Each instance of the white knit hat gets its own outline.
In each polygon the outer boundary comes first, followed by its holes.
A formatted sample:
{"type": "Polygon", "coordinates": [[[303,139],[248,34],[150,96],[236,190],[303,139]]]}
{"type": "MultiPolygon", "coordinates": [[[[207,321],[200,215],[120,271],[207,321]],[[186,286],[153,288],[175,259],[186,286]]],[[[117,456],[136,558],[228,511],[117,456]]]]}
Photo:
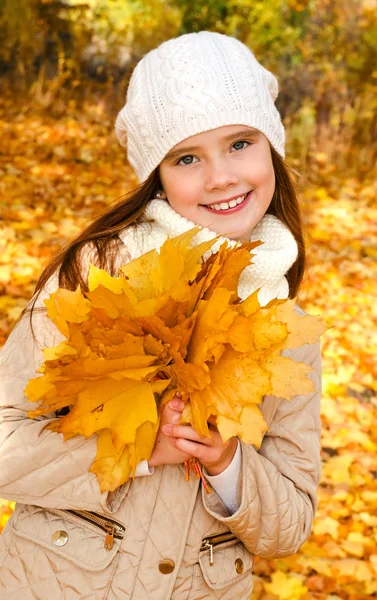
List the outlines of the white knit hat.
{"type": "Polygon", "coordinates": [[[130,80],[125,105],[118,115],[115,125],[116,134],[121,145],[127,147],[129,161],[141,182],[145,181],[173,147],[190,136],[226,125],[246,125],[259,130],[264,134],[278,153],[284,158],[285,133],[279,114],[274,104],[278,91],[277,79],[259,63],[251,51],[237,39],[213,32],[202,31],[184,35],[167,41],[148,53],[137,65],[130,80]]]}

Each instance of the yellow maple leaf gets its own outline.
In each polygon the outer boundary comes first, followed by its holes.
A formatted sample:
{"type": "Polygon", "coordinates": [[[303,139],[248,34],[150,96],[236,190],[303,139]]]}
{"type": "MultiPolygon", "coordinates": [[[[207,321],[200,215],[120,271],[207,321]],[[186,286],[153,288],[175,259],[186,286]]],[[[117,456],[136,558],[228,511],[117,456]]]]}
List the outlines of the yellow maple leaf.
{"type": "Polygon", "coordinates": [[[201,267],[200,259],[204,252],[210,249],[213,244],[213,241],[204,242],[191,249],[192,239],[200,228],[196,228],[174,238],[168,238],[165,243],[161,246],[157,268],[149,274],[150,279],[153,284],[157,294],[170,293],[173,300],[183,300],[185,294],[188,290],[187,283],[195,278],[201,267]],[[172,256],[176,259],[172,262],[172,256]]]}
{"type": "Polygon", "coordinates": [[[306,394],[314,391],[314,386],[312,381],[305,376],[313,369],[302,363],[298,363],[290,358],[274,354],[263,363],[267,370],[271,373],[271,394],[281,398],[289,399],[295,395],[306,394]]]}
{"type": "Polygon", "coordinates": [[[131,290],[136,297],[138,301],[153,298],[156,296],[156,292],[153,281],[151,279],[151,273],[155,271],[158,267],[159,257],[157,250],[152,250],[135,260],[133,260],[120,268],[120,272],[125,275],[126,279],[129,281],[131,290]]]}
{"type": "Polygon", "coordinates": [[[121,277],[115,278],[109,275],[107,271],[98,268],[94,265],[90,265],[88,277],[88,287],[90,292],[94,291],[100,286],[104,287],[106,290],[110,290],[115,294],[126,294],[128,298],[132,298],[136,303],[136,298],[133,296],[131,288],[125,277],[121,277]]]}
{"type": "Polygon", "coordinates": [[[43,349],[43,355],[46,361],[51,360],[55,360],[61,358],[65,356],[70,356],[77,355],[77,349],[72,346],[66,342],[62,341],[57,347],[47,348],[43,349]]]}
{"type": "Polygon", "coordinates": [[[83,295],[79,286],[76,291],[72,291],[59,288],[55,293],[51,294],[50,298],[44,301],[46,306],[48,315],[62,334],[68,337],[69,333],[69,328],[68,323],[81,323],[86,319],[90,309],[90,303],[83,295]]]}
{"type": "Polygon", "coordinates": [[[103,430],[98,432],[97,447],[97,454],[95,459],[90,468],[90,472],[95,474],[100,485],[101,491],[113,491],[129,479],[131,473],[130,458],[130,451],[128,446],[123,447],[117,452],[114,446],[110,430],[103,430]]]}
{"type": "Polygon", "coordinates": [[[234,436],[239,436],[244,442],[255,445],[259,449],[261,442],[261,435],[268,429],[263,416],[257,405],[248,405],[241,409],[239,418],[237,420],[221,416],[217,416],[217,425],[222,438],[225,441],[234,436]]]}
{"type": "Polygon", "coordinates": [[[134,442],[126,445],[122,445],[118,451],[114,445],[112,433],[109,429],[105,429],[98,432],[97,453],[95,460],[91,466],[90,471],[96,474],[102,492],[105,491],[113,491],[121,485],[127,482],[129,478],[135,474],[136,466],[143,460],[150,458],[153,448],[159,422],[153,423],[146,421],[137,428],[134,442]]]}
{"type": "Polygon", "coordinates": [[[302,584],[298,577],[288,575],[282,571],[275,571],[271,577],[271,583],[264,583],[265,590],[269,593],[274,594],[281,600],[299,600],[308,592],[308,588],[302,584]]]}
{"type": "Polygon", "coordinates": [[[198,313],[192,334],[188,351],[187,360],[195,364],[201,364],[214,359],[214,354],[218,345],[222,345],[227,341],[229,328],[237,315],[236,309],[229,305],[232,293],[224,288],[217,288],[208,301],[203,300],[199,302],[198,309],[198,313]]]}
{"type": "Polygon", "coordinates": [[[29,381],[25,389],[25,393],[27,396],[30,402],[37,402],[46,396],[51,392],[55,392],[55,386],[53,380],[53,376],[49,374],[44,376],[33,379],[29,381]]]}
{"type": "MultiPolygon", "coordinates": [[[[103,321],[105,316],[109,317],[108,323],[111,327],[111,320],[115,320],[122,314],[131,313],[134,307],[134,297],[132,294],[132,300],[124,293],[117,293],[110,289],[104,285],[96,285],[93,290],[87,293],[87,298],[90,302],[92,307],[98,311],[93,314],[99,321],[103,321]]],[[[136,305],[137,300],[136,298],[135,303],[136,305]]]]}
{"type": "Polygon", "coordinates": [[[234,417],[233,403],[242,406],[254,404],[261,404],[263,397],[270,391],[270,379],[269,375],[265,370],[261,368],[255,357],[249,353],[242,354],[228,347],[219,360],[210,371],[211,385],[203,392],[209,394],[208,399],[210,403],[218,408],[218,413],[229,418],[234,417]],[[229,408],[227,407],[226,399],[228,399],[229,408]]]}
{"type": "Polygon", "coordinates": [[[250,251],[261,244],[261,242],[250,242],[239,247],[235,247],[230,253],[226,244],[221,245],[219,252],[215,256],[214,260],[218,263],[220,268],[216,268],[210,282],[207,282],[204,298],[209,299],[215,290],[222,288],[227,290],[233,292],[232,298],[236,300],[239,279],[241,274],[245,267],[249,265],[253,256],[250,251]]]}
{"type": "Polygon", "coordinates": [[[253,344],[256,351],[262,351],[270,348],[277,344],[281,344],[287,337],[288,333],[286,323],[276,319],[276,309],[264,307],[255,313],[251,322],[253,339],[253,344]]]}
{"type": "Polygon", "coordinates": [[[318,341],[318,337],[324,333],[328,328],[319,316],[307,315],[303,316],[298,314],[294,309],[295,303],[294,299],[289,299],[280,304],[276,308],[276,318],[285,323],[289,334],[284,345],[284,348],[297,348],[304,344],[310,344],[318,341]]]}

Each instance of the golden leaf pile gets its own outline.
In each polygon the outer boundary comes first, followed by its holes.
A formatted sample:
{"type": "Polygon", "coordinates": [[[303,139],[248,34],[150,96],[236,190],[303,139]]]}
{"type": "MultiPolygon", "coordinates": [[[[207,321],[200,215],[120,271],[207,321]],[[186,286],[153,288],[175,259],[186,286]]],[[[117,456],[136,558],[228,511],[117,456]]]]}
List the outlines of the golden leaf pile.
{"type": "Polygon", "coordinates": [[[224,441],[236,435],[246,442],[259,447],[267,427],[259,407],[265,395],[269,393],[285,399],[314,390],[312,382],[307,376],[311,368],[281,355],[282,350],[315,342],[325,328],[318,317],[298,315],[294,310],[294,300],[274,300],[265,307],[260,308],[256,292],[242,302],[236,293],[241,271],[251,262],[251,251],[259,242],[242,244],[231,248],[225,243],[205,260],[201,257],[209,251],[216,240],[192,246],[193,237],[199,232],[196,228],[184,234],[166,241],[158,252],[153,250],[130,262],[120,269],[119,277],[112,277],[106,272],[91,265],[87,292],[59,289],[45,301],[48,315],[66,339],[58,346],[44,350],[44,362],[40,370],[43,375],[31,380],[24,391],[31,402],[40,402],[39,407],[28,414],[33,417],[69,406],[70,411],[49,425],[49,429],[64,434],[65,440],[76,435],[98,435],[98,452],[91,468],[98,478],[102,490],[113,490],[134,475],[137,464],[151,456],[158,427],[161,406],[179,392],[186,403],[181,422],[189,423],[203,436],[209,436],[208,419],[214,414],[218,429],[224,441]]]}

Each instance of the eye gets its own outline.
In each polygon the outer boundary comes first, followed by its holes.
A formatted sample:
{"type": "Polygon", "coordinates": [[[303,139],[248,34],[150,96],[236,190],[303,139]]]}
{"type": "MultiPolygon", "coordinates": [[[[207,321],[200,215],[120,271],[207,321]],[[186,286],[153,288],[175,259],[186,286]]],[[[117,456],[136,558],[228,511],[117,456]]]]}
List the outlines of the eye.
{"type": "Polygon", "coordinates": [[[238,151],[242,150],[249,145],[250,145],[250,142],[244,141],[237,141],[231,146],[237,151],[238,151]]]}
{"type": "Polygon", "coordinates": [[[188,155],[181,157],[176,164],[181,165],[189,165],[194,163],[195,157],[192,155],[188,155]]]}

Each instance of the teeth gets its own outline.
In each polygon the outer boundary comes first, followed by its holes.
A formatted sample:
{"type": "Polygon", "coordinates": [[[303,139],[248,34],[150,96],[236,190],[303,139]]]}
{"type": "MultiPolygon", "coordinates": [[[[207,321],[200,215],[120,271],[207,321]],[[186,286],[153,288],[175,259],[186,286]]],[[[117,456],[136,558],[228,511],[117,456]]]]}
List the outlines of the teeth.
{"type": "Polygon", "coordinates": [[[247,194],[244,194],[244,195],[232,200],[228,202],[223,202],[219,204],[217,204],[211,205],[211,209],[219,211],[223,210],[227,210],[236,206],[242,203],[245,198],[247,194]]]}

